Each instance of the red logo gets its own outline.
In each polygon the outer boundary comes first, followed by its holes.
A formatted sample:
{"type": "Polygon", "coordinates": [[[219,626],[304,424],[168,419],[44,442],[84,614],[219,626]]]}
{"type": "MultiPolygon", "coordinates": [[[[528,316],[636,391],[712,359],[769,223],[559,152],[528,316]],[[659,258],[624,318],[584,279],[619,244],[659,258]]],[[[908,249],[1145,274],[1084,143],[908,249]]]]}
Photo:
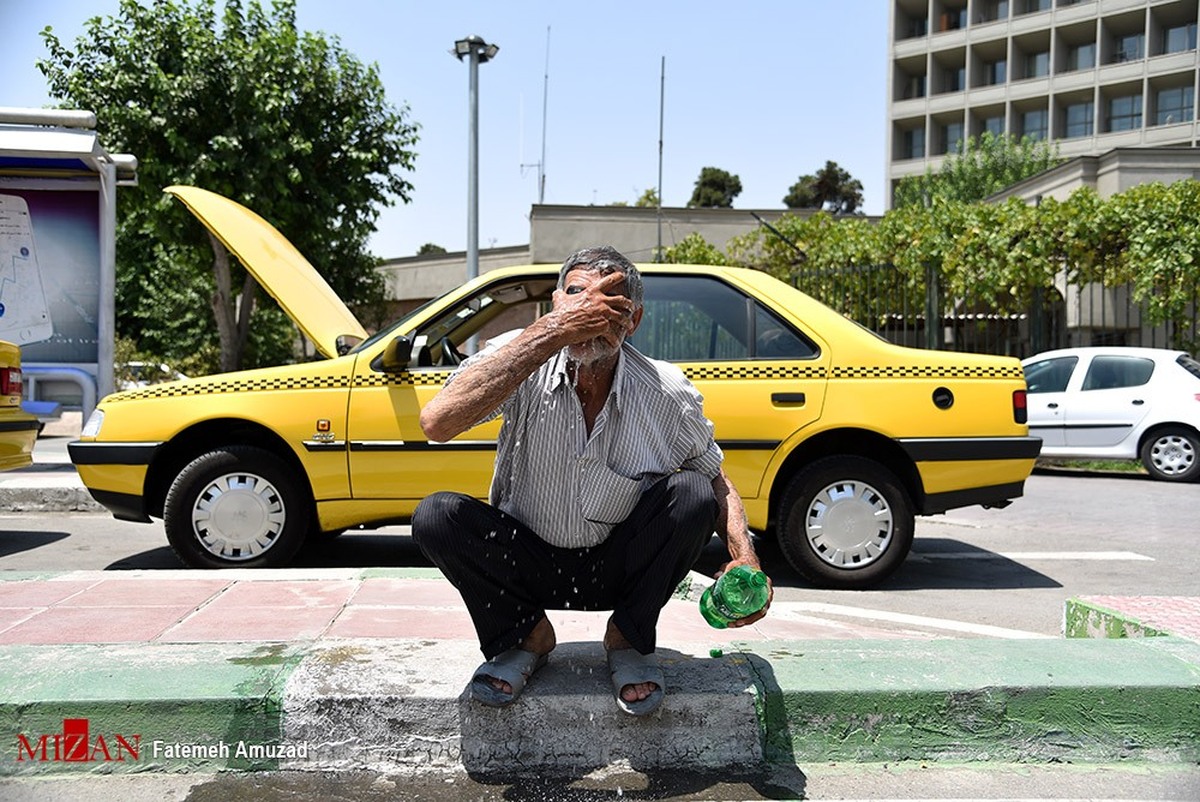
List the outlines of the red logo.
{"type": "Polygon", "coordinates": [[[32,741],[24,734],[17,734],[17,762],[31,761],[44,762],[125,762],[127,758],[135,761],[139,760],[141,734],[126,737],[120,734],[113,734],[107,737],[101,734],[91,735],[89,718],[63,719],[63,729],[62,733],[44,734],[32,741]]]}

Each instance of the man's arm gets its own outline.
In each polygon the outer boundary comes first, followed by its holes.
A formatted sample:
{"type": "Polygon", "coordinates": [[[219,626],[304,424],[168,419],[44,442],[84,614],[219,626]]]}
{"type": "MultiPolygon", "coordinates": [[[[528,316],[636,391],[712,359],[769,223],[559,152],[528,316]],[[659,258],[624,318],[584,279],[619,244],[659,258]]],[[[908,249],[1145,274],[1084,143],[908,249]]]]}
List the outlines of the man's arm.
{"type": "Polygon", "coordinates": [[[453,438],[493,412],[537,369],[564,346],[609,333],[613,321],[626,320],[632,312],[632,302],[622,296],[610,296],[605,292],[625,279],[622,273],[611,273],[580,293],[568,294],[560,290],[554,293],[554,309],[529,326],[518,336],[491,355],[468,366],[436,395],[420,412],[420,426],[430,440],[444,442],[453,438]]]}
{"type": "MultiPolygon", "coordinates": [[[[753,547],[743,504],[738,493],[722,467],[720,473],[711,480],[718,509],[716,524],[716,532],[725,544],[731,559],[721,568],[721,574],[737,565],[742,564],[761,570],[757,555],[753,547]]],[[[756,622],[765,615],[773,597],[773,587],[768,576],[768,586],[770,590],[767,602],[762,611],[751,616],[731,622],[730,627],[744,626],[756,622]]]]}

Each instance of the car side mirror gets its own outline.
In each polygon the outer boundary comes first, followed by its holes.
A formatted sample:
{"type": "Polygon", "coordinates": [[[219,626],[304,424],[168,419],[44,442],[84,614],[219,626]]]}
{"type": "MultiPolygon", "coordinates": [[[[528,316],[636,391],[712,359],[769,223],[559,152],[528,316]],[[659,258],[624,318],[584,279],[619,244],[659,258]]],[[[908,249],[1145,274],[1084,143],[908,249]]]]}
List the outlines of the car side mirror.
{"type": "Polygon", "coordinates": [[[413,351],[413,342],[407,336],[397,336],[388,343],[382,356],[382,370],[386,373],[399,373],[408,369],[413,351]]]}

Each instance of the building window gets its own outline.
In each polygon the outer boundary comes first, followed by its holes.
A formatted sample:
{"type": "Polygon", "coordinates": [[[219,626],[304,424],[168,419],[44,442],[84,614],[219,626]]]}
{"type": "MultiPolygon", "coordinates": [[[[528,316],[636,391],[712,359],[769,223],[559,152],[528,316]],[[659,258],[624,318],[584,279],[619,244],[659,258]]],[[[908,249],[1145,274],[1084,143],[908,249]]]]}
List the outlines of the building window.
{"type": "Polygon", "coordinates": [[[1163,53],[1172,53],[1183,52],[1197,49],[1197,23],[1192,23],[1164,29],[1163,34],[1163,53]]]}
{"type": "Polygon", "coordinates": [[[999,59],[984,64],[984,81],[985,85],[996,85],[1005,83],[1007,79],[1007,63],[1005,59],[999,59]]]}
{"type": "Polygon", "coordinates": [[[925,97],[926,93],[926,80],[924,75],[910,75],[905,78],[902,99],[909,99],[925,97]]]}
{"type": "Polygon", "coordinates": [[[940,17],[940,31],[945,31],[965,28],[967,23],[967,10],[965,4],[961,9],[945,8],[940,17]]]}
{"type": "Polygon", "coordinates": [[[1162,89],[1158,91],[1156,97],[1156,104],[1155,125],[1162,125],[1189,122],[1193,119],[1194,109],[1194,90],[1192,86],[1184,86],[1162,89]]]}
{"type": "Polygon", "coordinates": [[[1036,140],[1046,140],[1048,136],[1048,112],[1044,110],[1034,110],[1021,113],[1021,135],[1036,140]]]}
{"type": "Polygon", "coordinates": [[[951,92],[962,91],[965,87],[965,67],[950,67],[943,70],[943,92],[951,92]]]}
{"type": "Polygon", "coordinates": [[[909,18],[904,29],[906,34],[906,38],[916,38],[925,36],[928,32],[928,23],[927,18],[922,16],[909,18]]]}
{"type": "Polygon", "coordinates": [[[1050,10],[1052,6],[1052,0],[1022,0],[1018,7],[1019,13],[1026,14],[1050,10]]]}
{"type": "Polygon", "coordinates": [[[1088,43],[1079,45],[1070,46],[1067,53],[1067,62],[1066,69],[1069,71],[1081,70],[1094,68],[1096,64],[1096,47],[1095,43],[1088,43]]]}
{"type": "Polygon", "coordinates": [[[924,158],[925,152],[925,132],[923,128],[904,130],[902,137],[900,158],[907,159],[917,159],[924,158]]]}
{"type": "Polygon", "coordinates": [[[1026,78],[1034,78],[1048,75],[1049,71],[1049,51],[1043,51],[1043,52],[1027,54],[1024,62],[1026,78]]]}
{"type": "Polygon", "coordinates": [[[1108,105],[1109,125],[1109,131],[1123,131],[1139,129],[1142,127],[1142,95],[1140,94],[1111,98],[1108,105]]]}
{"type": "Polygon", "coordinates": [[[1009,15],[1009,4],[1008,0],[984,0],[981,7],[981,21],[988,22],[1007,19],[1009,15]]]}
{"type": "Polygon", "coordinates": [[[942,153],[961,152],[963,136],[963,128],[962,124],[957,122],[943,125],[940,132],[941,136],[942,153]]]}
{"type": "Polygon", "coordinates": [[[998,137],[1004,134],[1005,123],[1003,114],[985,118],[982,122],[982,130],[990,133],[998,137]]]}
{"type": "Polygon", "coordinates": [[[1123,62],[1144,59],[1144,34],[1138,33],[1125,35],[1117,36],[1115,40],[1114,62],[1123,62]]]}
{"type": "Polygon", "coordinates": [[[1094,104],[1090,101],[1066,105],[1065,111],[1065,123],[1064,138],[1071,138],[1089,136],[1093,133],[1094,109],[1094,104]]]}

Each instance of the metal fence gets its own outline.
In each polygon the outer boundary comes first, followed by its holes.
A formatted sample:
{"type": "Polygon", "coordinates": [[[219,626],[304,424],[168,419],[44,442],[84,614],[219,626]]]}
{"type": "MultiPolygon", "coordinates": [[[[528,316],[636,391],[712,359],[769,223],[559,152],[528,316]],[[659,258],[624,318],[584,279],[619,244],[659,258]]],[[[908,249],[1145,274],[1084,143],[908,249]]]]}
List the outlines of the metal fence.
{"type": "Polygon", "coordinates": [[[1069,285],[1035,291],[1029,303],[1019,311],[1000,313],[988,308],[988,304],[976,298],[948,298],[940,289],[940,273],[931,266],[920,279],[906,276],[889,264],[828,269],[798,268],[792,282],[799,289],[895,343],[917,347],[1025,357],[1051,349],[1090,345],[1116,345],[1177,348],[1195,353],[1199,344],[1196,314],[1200,301],[1194,294],[1189,311],[1182,318],[1151,326],[1145,304],[1135,301],[1129,286],[1069,285]]]}

